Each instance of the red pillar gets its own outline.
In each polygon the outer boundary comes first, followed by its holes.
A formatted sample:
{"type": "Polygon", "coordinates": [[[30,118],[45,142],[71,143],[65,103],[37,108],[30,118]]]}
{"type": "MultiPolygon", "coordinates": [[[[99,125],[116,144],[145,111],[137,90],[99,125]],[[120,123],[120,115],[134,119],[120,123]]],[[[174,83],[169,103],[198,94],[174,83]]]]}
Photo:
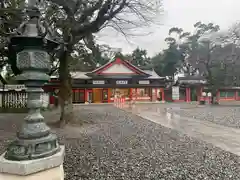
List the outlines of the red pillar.
{"type": "Polygon", "coordinates": [[[191,98],[190,97],[190,88],[187,87],[186,90],[186,102],[190,102],[191,98]]]}
{"type": "Polygon", "coordinates": [[[131,91],[134,89],[130,88],[130,94],[129,97],[131,102],[132,100],[132,96],[133,92],[131,91]]]}
{"type": "Polygon", "coordinates": [[[137,102],[137,88],[135,88],[135,99],[137,102]]]}
{"type": "Polygon", "coordinates": [[[83,101],[87,102],[88,96],[88,90],[86,89],[84,89],[84,98],[85,100],[83,101]]]}
{"type": "Polygon", "coordinates": [[[162,101],[166,101],[165,100],[164,88],[162,88],[160,89],[162,97],[162,101]]]}
{"type": "Polygon", "coordinates": [[[154,89],[155,93],[155,101],[157,101],[158,94],[156,93],[158,93],[157,88],[154,89]]]}
{"type": "Polygon", "coordinates": [[[190,87],[188,91],[189,95],[189,102],[191,102],[191,91],[190,87]]]}
{"type": "Polygon", "coordinates": [[[188,101],[188,88],[185,89],[186,93],[185,91],[186,95],[185,99],[187,103],[188,101]]]}
{"type": "Polygon", "coordinates": [[[50,104],[54,104],[55,100],[54,96],[52,95],[51,94],[49,98],[50,104]]]}

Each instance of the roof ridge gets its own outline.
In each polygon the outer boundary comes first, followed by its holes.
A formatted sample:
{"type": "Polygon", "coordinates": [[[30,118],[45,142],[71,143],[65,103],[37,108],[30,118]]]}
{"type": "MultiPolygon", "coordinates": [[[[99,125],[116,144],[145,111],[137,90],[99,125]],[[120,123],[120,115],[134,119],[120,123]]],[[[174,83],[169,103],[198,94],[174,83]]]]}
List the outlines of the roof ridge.
{"type": "Polygon", "coordinates": [[[95,72],[100,70],[110,64],[118,59],[119,59],[124,63],[128,64],[128,65],[133,67],[134,68],[138,71],[144,74],[145,74],[149,75],[143,71],[145,70],[143,70],[134,65],[130,62],[119,57],[115,57],[117,58],[114,58],[107,63],[103,65],[98,68],[94,69],[96,70],[91,71],[91,73],[95,73],[95,72]]]}

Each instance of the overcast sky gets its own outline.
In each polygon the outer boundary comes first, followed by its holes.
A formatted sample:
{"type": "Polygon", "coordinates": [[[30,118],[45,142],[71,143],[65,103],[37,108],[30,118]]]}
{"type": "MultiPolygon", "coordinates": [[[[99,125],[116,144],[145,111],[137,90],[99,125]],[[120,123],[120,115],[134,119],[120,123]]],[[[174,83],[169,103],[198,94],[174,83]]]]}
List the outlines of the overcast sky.
{"type": "Polygon", "coordinates": [[[193,24],[198,21],[206,23],[212,22],[220,25],[221,29],[226,29],[230,27],[233,23],[240,20],[240,0],[163,0],[163,13],[157,18],[161,20],[161,26],[153,26],[146,30],[152,33],[148,36],[139,36],[135,38],[130,38],[127,40],[122,36],[116,37],[116,33],[107,31],[108,32],[101,32],[101,37],[99,40],[99,44],[108,44],[112,47],[117,48],[121,48],[124,53],[130,52],[137,47],[147,49],[149,55],[151,56],[157,53],[167,46],[164,40],[167,37],[169,28],[174,27],[180,27],[187,31],[193,31],[193,24]]]}

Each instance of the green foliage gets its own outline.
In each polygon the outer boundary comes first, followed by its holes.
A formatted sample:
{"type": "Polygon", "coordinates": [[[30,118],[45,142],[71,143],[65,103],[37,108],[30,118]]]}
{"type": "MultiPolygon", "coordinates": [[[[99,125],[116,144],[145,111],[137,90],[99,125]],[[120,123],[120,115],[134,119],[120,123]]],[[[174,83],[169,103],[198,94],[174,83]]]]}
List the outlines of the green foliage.
{"type": "Polygon", "coordinates": [[[132,53],[132,59],[131,63],[136,66],[140,67],[144,67],[144,66],[148,65],[150,60],[148,56],[147,58],[147,50],[139,49],[141,48],[136,48],[132,53]]]}
{"type": "Polygon", "coordinates": [[[177,43],[175,38],[171,37],[167,37],[166,39],[165,37],[165,42],[166,42],[170,45],[175,45],[177,43]]]}
{"type": "Polygon", "coordinates": [[[100,45],[96,45],[93,51],[90,53],[84,49],[84,48],[79,45],[78,47],[75,47],[75,53],[71,55],[70,66],[70,70],[73,71],[90,71],[94,69],[99,65],[103,65],[110,61],[112,59],[108,56],[108,52],[105,51],[107,50],[102,50],[100,45]]]}
{"type": "Polygon", "coordinates": [[[164,58],[162,53],[158,53],[158,54],[152,57],[151,59],[153,66],[153,68],[158,75],[163,76],[163,72],[162,74],[164,63],[163,65],[164,61],[163,63],[164,58]]]}
{"type": "MultiPolygon", "coordinates": [[[[179,61],[181,55],[177,49],[176,46],[170,46],[168,49],[164,50],[161,56],[157,55],[157,57],[162,57],[161,58],[159,62],[161,64],[157,65],[157,67],[155,62],[155,65],[157,68],[156,71],[157,72],[163,76],[174,76],[172,75],[176,72],[179,61]],[[161,68],[161,71],[158,69],[161,68]]],[[[156,57],[152,58],[155,59],[156,57]]]]}
{"type": "Polygon", "coordinates": [[[210,23],[206,24],[201,22],[200,20],[199,22],[198,22],[194,24],[194,28],[196,29],[195,35],[199,37],[200,37],[205,34],[207,33],[211,33],[218,32],[220,30],[220,26],[218,25],[214,25],[216,24],[210,23]]]}
{"type": "Polygon", "coordinates": [[[94,53],[93,58],[94,62],[102,66],[103,65],[110,61],[110,58],[105,54],[103,54],[105,53],[101,51],[100,46],[96,46],[95,55],[94,53]]]}
{"type": "Polygon", "coordinates": [[[239,72],[240,64],[240,50],[239,46],[235,45],[236,39],[236,35],[231,40],[231,35],[226,35],[228,39],[229,45],[223,44],[226,42],[226,38],[222,40],[220,47],[214,44],[216,43],[209,38],[209,43],[202,43],[201,38],[206,35],[210,35],[219,31],[220,29],[219,25],[211,23],[206,24],[201,22],[194,23],[194,33],[185,32],[182,28],[174,27],[169,29],[169,37],[166,37],[165,41],[167,41],[168,47],[160,53],[155,56],[151,58],[155,70],[159,75],[166,76],[173,76],[175,72],[181,70],[187,75],[193,75],[197,73],[195,72],[200,72],[201,76],[203,74],[207,81],[210,89],[215,97],[218,88],[225,86],[240,86],[240,76],[239,72]],[[175,36],[172,37],[173,33],[175,36]]]}
{"type": "Polygon", "coordinates": [[[125,59],[125,55],[120,52],[118,52],[117,54],[116,52],[115,58],[118,58],[126,60],[125,59]]]}
{"type": "Polygon", "coordinates": [[[154,61],[154,65],[157,72],[162,75],[169,76],[173,76],[175,72],[179,70],[183,70],[186,74],[190,75],[195,73],[198,67],[196,66],[197,62],[197,57],[199,53],[199,38],[208,33],[216,32],[220,29],[218,25],[214,25],[213,23],[205,24],[201,22],[197,22],[194,26],[195,30],[193,34],[186,32],[181,28],[175,27],[169,29],[169,37],[166,37],[165,40],[168,45],[168,48],[164,50],[161,54],[159,54],[152,58],[152,61],[154,61]],[[175,36],[172,37],[173,33],[175,36]]]}
{"type": "MultiPolygon", "coordinates": [[[[14,62],[16,58],[15,53],[12,52],[11,49],[8,49],[8,42],[9,44],[8,38],[9,34],[15,30],[22,23],[23,19],[22,13],[22,9],[24,5],[24,0],[6,0],[0,2],[0,52],[0,69],[2,72],[3,67],[7,65],[10,61],[14,62]]],[[[19,73],[18,69],[17,69],[15,64],[13,64],[13,72],[10,73],[16,73],[15,74],[19,73]]],[[[7,83],[7,79],[6,81],[5,78],[1,76],[0,78],[2,82],[3,83],[7,83]]]]}
{"type": "Polygon", "coordinates": [[[147,52],[148,51],[143,49],[137,48],[130,54],[125,54],[124,56],[121,52],[119,55],[121,56],[119,56],[120,58],[128,61],[134,65],[142,69],[148,70],[153,68],[152,62],[150,57],[148,57],[147,52]]]}

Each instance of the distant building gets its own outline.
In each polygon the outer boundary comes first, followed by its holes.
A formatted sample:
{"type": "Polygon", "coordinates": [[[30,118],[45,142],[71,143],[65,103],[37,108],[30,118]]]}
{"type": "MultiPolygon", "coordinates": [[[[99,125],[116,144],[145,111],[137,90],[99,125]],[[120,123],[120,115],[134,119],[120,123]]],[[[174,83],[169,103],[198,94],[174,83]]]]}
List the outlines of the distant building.
{"type": "MultiPolygon", "coordinates": [[[[168,82],[168,81],[165,77],[161,77],[153,70],[143,70],[133,65],[130,62],[117,58],[104,65],[90,72],[71,72],[72,77],[73,99],[73,103],[83,103],[87,102],[98,103],[109,103],[113,102],[115,97],[124,97],[128,101],[134,100],[139,101],[164,101],[164,90],[168,82]]],[[[50,92],[54,92],[58,91],[59,87],[58,76],[51,76],[51,82],[45,85],[44,89],[50,92]]],[[[55,97],[51,96],[51,104],[54,98],[55,97]]]]}
{"type": "MultiPolygon", "coordinates": [[[[207,81],[204,76],[203,76],[198,72],[194,75],[188,75],[182,72],[175,74],[174,82],[173,86],[179,86],[179,100],[177,101],[184,101],[188,102],[193,101],[198,101],[204,98],[206,99],[204,100],[210,100],[210,97],[207,97],[207,94],[212,91],[208,88],[207,81]],[[204,92],[206,93],[206,97],[202,97],[202,93],[204,92]]],[[[217,99],[220,101],[231,101],[240,100],[240,87],[221,87],[217,92],[217,99]]],[[[166,94],[172,94],[170,93],[172,92],[168,93],[165,92],[166,99],[168,100],[168,95],[166,94]]]]}

